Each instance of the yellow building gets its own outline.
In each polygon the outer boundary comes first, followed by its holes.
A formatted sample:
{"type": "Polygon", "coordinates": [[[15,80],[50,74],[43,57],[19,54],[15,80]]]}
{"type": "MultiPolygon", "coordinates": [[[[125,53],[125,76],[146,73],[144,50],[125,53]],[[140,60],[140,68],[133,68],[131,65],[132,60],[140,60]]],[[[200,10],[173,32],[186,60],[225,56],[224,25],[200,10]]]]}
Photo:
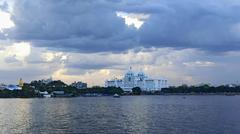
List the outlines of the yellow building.
{"type": "Polygon", "coordinates": [[[24,83],[25,82],[21,79],[23,78],[20,78],[19,83],[19,87],[23,87],[24,83]]]}

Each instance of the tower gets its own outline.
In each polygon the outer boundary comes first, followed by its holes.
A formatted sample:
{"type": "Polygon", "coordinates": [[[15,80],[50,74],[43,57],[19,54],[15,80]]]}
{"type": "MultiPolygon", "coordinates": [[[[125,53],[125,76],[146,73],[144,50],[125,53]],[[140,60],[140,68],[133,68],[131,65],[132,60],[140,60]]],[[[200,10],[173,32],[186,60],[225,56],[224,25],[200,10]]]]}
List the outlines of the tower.
{"type": "Polygon", "coordinates": [[[130,90],[134,87],[135,83],[135,76],[133,70],[132,72],[132,67],[130,67],[129,71],[126,73],[123,79],[123,85],[126,90],[130,90]]]}
{"type": "Polygon", "coordinates": [[[19,83],[19,87],[23,87],[24,83],[25,82],[21,79],[23,78],[20,78],[19,83]]]}

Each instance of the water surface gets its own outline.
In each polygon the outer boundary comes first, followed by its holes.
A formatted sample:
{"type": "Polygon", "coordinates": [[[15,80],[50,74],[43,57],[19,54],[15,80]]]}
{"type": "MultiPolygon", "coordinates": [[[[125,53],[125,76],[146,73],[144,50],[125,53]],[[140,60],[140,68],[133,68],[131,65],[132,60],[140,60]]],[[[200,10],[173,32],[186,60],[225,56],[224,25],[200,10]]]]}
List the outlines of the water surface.
{"type": "Polygon", "coordinates": [[[140,134],[151,133],[158,133],[201,134],[240,134],[240,96],[186,96],[186,99],[182,96],[124,96],[120,98],[104,97],[88,97],[66,98],[32,99],[0,99],[0,133],[54,133],[58,134],[65,133],[134,133],[140,134]]]}

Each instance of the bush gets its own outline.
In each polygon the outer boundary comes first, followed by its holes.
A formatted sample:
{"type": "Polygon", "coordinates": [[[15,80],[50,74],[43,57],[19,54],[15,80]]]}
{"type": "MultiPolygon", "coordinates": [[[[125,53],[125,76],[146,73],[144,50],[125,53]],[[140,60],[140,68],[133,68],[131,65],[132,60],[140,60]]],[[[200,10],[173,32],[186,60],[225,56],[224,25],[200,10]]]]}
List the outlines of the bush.
{"type": "Polygon", "coordinates": [[[132,90],[133,95],[140,95],[142,91],[140,87],[134,87],[132,90]]]}

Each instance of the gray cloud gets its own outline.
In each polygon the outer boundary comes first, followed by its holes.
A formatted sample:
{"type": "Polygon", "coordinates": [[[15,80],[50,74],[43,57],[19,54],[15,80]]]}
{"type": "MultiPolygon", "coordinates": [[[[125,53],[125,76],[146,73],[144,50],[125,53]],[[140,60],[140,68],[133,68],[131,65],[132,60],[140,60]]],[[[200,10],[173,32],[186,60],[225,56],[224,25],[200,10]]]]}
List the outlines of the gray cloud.
{"type": "Polygon", "coordinates": [[[216,1],[206,2],[192,1],[186,0],[182,1],[167,2],[168,8],[173,9],[165,12],[161,12],[153,14],[149,20],[145,24],[141,30],[141,43],[153,46],[161,47],[162,46],[190,48],[198,48],[208,50],[218,51],[222,51],[235,50],[240,48],[239,44],[240,38],[236,38],[235,33],[230,30],[232,30],[232,26],[240,22],[239,17],[240,16],[235,13],[240,11],[232,6],[224,5],[224,1],[216,1]]]}
{"type": "Polygon", "coordinates": [[[213,51],[219,51],[240,50],[240,15],[236,14],[240,11],[240,2],[232,0],[205,0],[201,1],[185,0],[178,1],[158,0],[146,1],[148,0],[135,0],[131,1],[123,0],[74,0],[70,1],[64,0],[33,0],[35,1],[24,0],[20,1],[15,1],[14,13],[12,18],[15,23],[16,27],[9,32],[9,39],[18,40],[31,41],[34,45],[42,47],[47,47],[54,50],[82,52],[120,52],[134,48],[141,47],[149,48],[154,47],[159,48],[163,47],[184,48],[196,48],[213,51]],[[141,13],[150,14],[150,18],[145,23],[139,30],[126,26],[123,19],[116,16],[116,11],[122,11],[132,13],[141,13]]]}
{"type": "Polygon", "coordinates": [[[5,60],[6,63],[16,63],[20,61],[18,60],[17,60],[15,56],[11,56],[13,57],[6,57],[5,60]]]}
{"type": "MultiPolygon", "coordinates": [[[[76,64],[72,63],[74,64],[69,64],[65,67],[72,69],[95,69],[108,68],[112,66],[114,65],[112,63],[112,65],[108,63],[96,63],[98,64],[92,63],[83,63],[79,64],[75,63],[76,64]]],[[[117,65],[115,64],[114,64],[115,66],[117,65]]]]}
{"type": "Polygon", "coordinates": [[[0,68],[0,74],[1,72],[0,79],[1,81],[0,82],[6,83],[7,84],[11,83],[13,84],[17,84],[19,79],[22,78],[23,78],[25,82],[29,82],[33,80],[36,80],[44,78],[45,76],[49,76],[49,72],[50,74],[52,70],[51,71],[42,69],[40,68],[34,67],[36,68],[32,68],[28,67],[30,68],[19,69],[5,70],[1,70],[0,68]]]}

